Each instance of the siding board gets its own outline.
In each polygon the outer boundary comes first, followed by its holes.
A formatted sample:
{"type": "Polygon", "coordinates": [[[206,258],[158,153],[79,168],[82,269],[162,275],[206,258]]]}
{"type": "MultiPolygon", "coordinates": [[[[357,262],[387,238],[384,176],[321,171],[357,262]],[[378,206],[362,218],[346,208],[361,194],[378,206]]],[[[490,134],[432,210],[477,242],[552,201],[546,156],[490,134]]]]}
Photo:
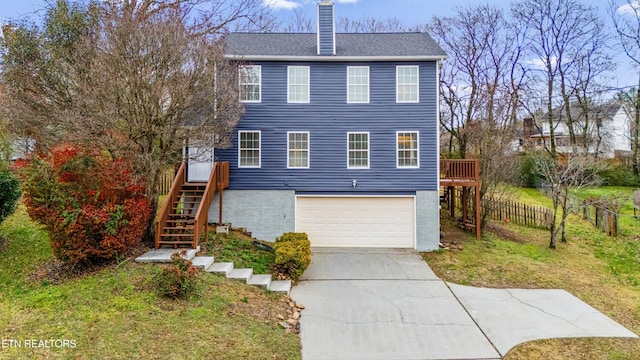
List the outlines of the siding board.
{"type": "Polygon", "coordinates": [[[396,65],[408,63],[383,62],[367,63],[333,63],[316,62],[302,63],[272,62],[258,62],[262,67],[262,103],[246,104],[246,111],[233,136],[232,148],[216,150],[216,155],[219,160],[231,162],[230,188],[237,190],[279,190],[349,192],[437,190],[437,150],[436,62],[410,63],[420,65],[420,104],[396,104],[395,87],[396,65]],[[262,165],[261,169],[237,169],[237,130],[262,130],[262,165]],[[420,169],[396,169],[396,131],[420,131],[420,169]],[[310,65],[310,104],[288,104],[286,99],[287,89],[287,65],[310,65]],[[361,65],[370,66],[370,104],[347,104],[346,67],[361,65]],[[287,131],[308,131],[310,135],[310,169],[287,169],[287,131]],[[370,133],[370,169],[347,169],[347,135],[350,131],[370,133]],[[355,190],[351,185],[354,178],[358,184],[355,190]]]}

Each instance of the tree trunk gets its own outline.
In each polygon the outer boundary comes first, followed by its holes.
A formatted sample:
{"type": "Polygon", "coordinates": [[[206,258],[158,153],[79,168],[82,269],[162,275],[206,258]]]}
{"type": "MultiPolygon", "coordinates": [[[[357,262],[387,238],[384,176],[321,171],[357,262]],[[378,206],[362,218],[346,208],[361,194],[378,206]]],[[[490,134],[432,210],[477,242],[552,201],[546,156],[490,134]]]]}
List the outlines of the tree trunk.
{"type": "Polygon", "coordinates": [[[638,149],[640,145],[640,79],[639,81],[639,85],[636,93],[634,117],[634,126],[633,133],[632,150],[633,172],[636,177],[640,175],[640,171],[638,161],[638,149]]]}
{"type": "Polygon", "coordinates": [[[553,93],[553,79],[549,77],[548,81],[547,106],[547,119],[549,126],[550,148],[549,153],[553,159],[557,158],[556,146],[554,128],[552,99],[553,93]]]}
{"type": "MultiPolygon", "coordinates": [[[[554,201],[554,206],[552,219],[550,229],[550,241],[549,248],[554,249],[556,249],[557,235],[556,225],[557,221],[558,202],[555,198],[554,201]]],[[[556,194],[553,195],[556,196],[556,194]]]]}

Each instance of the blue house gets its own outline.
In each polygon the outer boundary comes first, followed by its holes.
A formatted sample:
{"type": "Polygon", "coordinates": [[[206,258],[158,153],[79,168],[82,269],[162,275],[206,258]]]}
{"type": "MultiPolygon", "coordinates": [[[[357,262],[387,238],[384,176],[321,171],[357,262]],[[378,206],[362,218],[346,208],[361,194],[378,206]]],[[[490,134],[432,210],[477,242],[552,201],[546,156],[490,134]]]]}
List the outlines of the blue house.
{"type": "MultiPolygon", "coordinates": [[[[318,34],[282,33],[230,33],[227,37],[227,57],[239,61],[240,100],[247,108],[233,135],[231,148],[215,150],[216,161],[229,161],[229,186],[223,197],[223,222],[248,229],[257,238],[272,241],[284,232],[307,232],[313,247],[398,247],[425,251],[437,249],[439,241],[439,158],[438,79],[439,64],[447,55],[427,33],[335,33],[334,6],[329,0],[318,3],[318,34]]],[[[209,211],[210,222],[217,222],[219,206],[216,198],[209,211]]]]}

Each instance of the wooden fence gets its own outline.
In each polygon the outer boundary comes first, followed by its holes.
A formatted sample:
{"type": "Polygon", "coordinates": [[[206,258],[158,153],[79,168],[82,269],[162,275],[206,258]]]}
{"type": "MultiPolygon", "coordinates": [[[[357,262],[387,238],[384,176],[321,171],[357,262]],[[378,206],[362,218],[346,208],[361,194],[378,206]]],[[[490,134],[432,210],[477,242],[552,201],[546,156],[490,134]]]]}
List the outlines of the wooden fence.
{"type": "Polygon", "coordinates": [[[503,221],[523,226],[535,228],[549,229],[552,217],[552,213],[550,209],[543,207],[532,206],[514,201],[505,201],[493,201],[486,204],[489,209],[484,209],[489,211],[489,217],[494,220],[503,221]]]}
{"type": "Polygon", "coordinates": [[[617,236],[618,232],[618,216],[619,214],[608,209],[589,204],[585,201],[582,205],[582,213],[583,219],[587,220],[597,227],[599,229],[610,236],[617,236]]]}
{"type": "MultiPolygon", "coordinates": [[[[619,227],[618,226],[618,220],[619,214],[606,208],[597,206],[593,204],[589,204],[588,201],[579,199],[575,196],[569,194],[569,202],[575,204],[572,211],[576,211],[581,212],[584,220],[587,220],[596,227],[610,236],[617,236],[619,227]]],[[[543,182],[541,190],[546,196],[552,198],[551,189],[549,185],[543,182]]]]}
{"type": "Polygon", "coordinates": [[[175,169],[170,169],[161,174],[161,178],[159,184],[159,189],[160,195],[164,195],[168,194],[175,176],[175,169]]]}

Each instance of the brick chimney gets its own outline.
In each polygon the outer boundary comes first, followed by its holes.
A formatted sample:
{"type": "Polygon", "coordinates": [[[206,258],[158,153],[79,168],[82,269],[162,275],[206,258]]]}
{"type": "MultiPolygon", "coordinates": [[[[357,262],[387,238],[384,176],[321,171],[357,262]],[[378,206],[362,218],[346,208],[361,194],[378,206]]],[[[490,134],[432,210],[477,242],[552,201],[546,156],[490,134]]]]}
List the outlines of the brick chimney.
{"type": "Polygon", "coordinates": [[[318,3],[318,12],[317,35],[317,51],[318,55],[336,55],[335,33],[334,10],[334,4],[329,0],[323,0],[318,3]]]}

